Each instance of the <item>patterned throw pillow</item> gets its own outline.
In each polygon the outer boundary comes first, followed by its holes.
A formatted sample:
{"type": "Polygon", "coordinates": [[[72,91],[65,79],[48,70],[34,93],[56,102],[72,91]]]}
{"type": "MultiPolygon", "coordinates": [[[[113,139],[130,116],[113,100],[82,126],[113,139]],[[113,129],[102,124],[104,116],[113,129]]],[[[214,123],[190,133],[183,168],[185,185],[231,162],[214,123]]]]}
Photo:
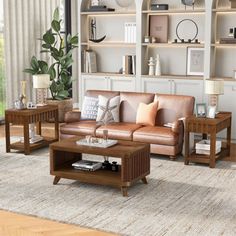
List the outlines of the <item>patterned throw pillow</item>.
{"type": "Polygon", "coordinates": [[[85,96],[83,102],[81,114],[81,119],[84,120],[96,120],[98,111],[98,98],[90,97],[85,96]]]}
{"type": "Polygon", "coordinates": [[[117,96],[109,99],[101,95],[98,96],[99,101],[98,106],[98,112],[96,121],[101,123],[106,124],[113,122],[119,122],[119,114],[120,100],[120,96],[117,96]]]}

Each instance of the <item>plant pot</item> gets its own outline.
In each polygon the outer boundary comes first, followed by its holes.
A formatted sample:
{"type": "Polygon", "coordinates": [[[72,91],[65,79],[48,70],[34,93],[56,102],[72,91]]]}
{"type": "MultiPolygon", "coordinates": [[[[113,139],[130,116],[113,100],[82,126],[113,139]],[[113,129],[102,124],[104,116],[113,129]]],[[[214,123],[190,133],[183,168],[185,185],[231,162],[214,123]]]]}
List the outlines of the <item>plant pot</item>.
{"type": "Polygon", "coordinates": [[[59,100],[55,100],[47,99],[46,102],[46,104],[51,105],[56,105],[58,106],[59,114],[59,122],[64,122],[64,117],[66,112],[71,111],[73,107],[73,100],[71,99],[59,100]]]}

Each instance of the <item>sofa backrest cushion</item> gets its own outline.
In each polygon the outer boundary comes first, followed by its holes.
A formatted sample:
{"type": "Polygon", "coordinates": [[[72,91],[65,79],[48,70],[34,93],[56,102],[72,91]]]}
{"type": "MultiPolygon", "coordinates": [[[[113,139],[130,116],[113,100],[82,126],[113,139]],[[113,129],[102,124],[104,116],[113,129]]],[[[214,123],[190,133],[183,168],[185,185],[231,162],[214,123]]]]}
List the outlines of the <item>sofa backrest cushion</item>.
{"type": "Polygon", "coordinates": [[[154,99],[155,95],[150,93],[146,93],[128,92],[120,92],[120,121],[123,122],[129,122],[136,123],[136,119],[137,111],[138,107],[141,102],[147,104],[148,104],[154,101],[154,99]]]}
{"type": "Polygon", "coordinates": [[[177,95],[157,94],[155,96],[155,101],[158,101],[158,109],[156,117],[156,125],[161,125],[165,124],[169,122],[173,122],[180,118],[185,117],[187,117],[193,114],[195,98],[191,96],[177,95]]]}
{"type": "Polygon", "coordinates": [[[117,96],[121,95],[120,94],[120,92],[116,91],[100,90],[87,90],[86,92],[86,96],[93,97],[99,98],[98,97],[98,95],[101,95],[107,98],[111,98],[117,96]]]}

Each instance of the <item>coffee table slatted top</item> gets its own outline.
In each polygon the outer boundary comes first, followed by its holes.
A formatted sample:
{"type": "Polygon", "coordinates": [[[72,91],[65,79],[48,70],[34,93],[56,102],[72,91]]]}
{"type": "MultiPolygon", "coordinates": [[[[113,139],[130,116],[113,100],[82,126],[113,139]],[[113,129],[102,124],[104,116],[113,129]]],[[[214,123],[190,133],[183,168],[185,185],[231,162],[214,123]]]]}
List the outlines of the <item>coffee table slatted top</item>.
{"type": "Polygon", "coordinates": [[[141,151],[145,148],[149,148],[149,144],[142,143],[138,142],[128,141],[124,141],[118,140],[118,143],[112,146],[107,148],[103,148],[84,145],[79,145],[75,142],[85,137],[72,137],[74,138],[65,139],[62,141],[56,142],[50,145],[50,148],[54,149],[55,148],[58,150],[71,152],[80,153],[84,153],[96,155],[100,155],[114,157],[118,157],[122,158],[122,157],[131,155],[132,153],[141,151]]]}

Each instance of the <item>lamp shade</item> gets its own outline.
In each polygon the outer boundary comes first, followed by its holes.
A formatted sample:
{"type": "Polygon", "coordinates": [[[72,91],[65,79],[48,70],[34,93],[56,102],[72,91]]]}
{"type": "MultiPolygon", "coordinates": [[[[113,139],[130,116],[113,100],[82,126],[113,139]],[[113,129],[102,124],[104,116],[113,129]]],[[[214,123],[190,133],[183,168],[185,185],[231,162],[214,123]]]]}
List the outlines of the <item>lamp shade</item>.
{"type": "Polygon", "coordinates": [[[40,74],[36,75],[33,75],[33,88],[40,89],[45,89],[50,87],[50,75],[48,74],[40,74]]]}
{"type": "Polygon", "coordinates": [[[220,79],[209,79],[205,81],[205,93],[211,95],[217,95],[224,94],[224,80],[220,79]]]}

